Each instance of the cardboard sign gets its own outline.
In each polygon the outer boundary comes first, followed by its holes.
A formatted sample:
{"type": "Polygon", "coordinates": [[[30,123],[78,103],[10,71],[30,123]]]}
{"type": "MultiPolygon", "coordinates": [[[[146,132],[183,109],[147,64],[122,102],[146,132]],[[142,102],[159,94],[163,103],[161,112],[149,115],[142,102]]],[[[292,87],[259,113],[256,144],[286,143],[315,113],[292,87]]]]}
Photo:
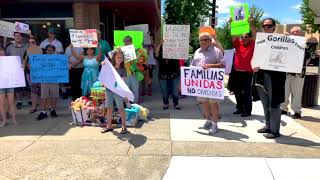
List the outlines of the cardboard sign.
{"type": "Polygon", "coordinates": [[[136,59],[137,58],[134,45],[131,45],[127,46],[121,47],[121,51],[123,52],[124,58],[125,63],[136,59]]]}
{"type": "Polygon", "coordinates": [[[163,28],[164,41],[163,48],[163,58],[168,59],[188,59],[189,51],[189,44],[190,30],[190,26],[188,25],[164,25],[163,28]]]}
{"type": "Polygon", "coordinates": [[[181,67],[181,92],[183,95],[201,97],[216,99],[224,99],[224,81],[225,71],[224,69],[216,68],[212,68],[205,70],[203,68],[199,67],[181,67]]]}
{"type": "Polygon", "coordinates": [[[86,48],[93,47],[97,47],[98,43],[97,33],[96,29],[92,29],[80,30],[71,29],[69,30],[71,42],[74,47],[82,47],[86,48]]]}
{"type": "Polygon", "coordinates": [[[67,56],[60,54],[43,54],[41,55],[31,55],[29,56],[30,62],[30,73],[31,81],[34,83],[67,83],[69,82],[69,78],[68,61],[67,56]]]}
{"type": "Polygon", "coordinates": [[[8,22],[0,20],[0,36],[8,37],[13,38],[14,36],[15,24],[13,23],[8,22]]]}
{"type": "Polygon", "coordinates": [[[25,79],[24,70],[25,69],[21,68],[21,60],[20,56],[0,56],[0,89],[7,88],[25,87],[26,85],[25,79]]]}
{"type": "Polygon", "coordinates": [[[250,15],[249,12],[249,5],[247,4],[242,4],[238,6],[232,6],[230,9],[230,17],[232,18],[231,27],[231,35],[239,35],[249,33],[250,29],[250,25],[248,21],[250,15]]]}
{"type": "Polygon", "coordinates": [[[133,94],[118,73],[111,64],[109,60],[107,59],[106,58],[105,63],[102,67],[98,78],[101,83],[107,88],[111,91],[115,93],[124,98],[128,98],[128,100],[133,102],[134,100],[134,96],[133,94]]]}
{"type": "Polygon", "coordinates": [[[231,73],[233,62],[234,55],[235,51],[234,49],[229,49],[231,50],[224,50],[224,54],[225,66],[225,73],[227,74],[231,73]]]}
{"type": "Polygon", "coordinates": [[[144,31],[131,31],[115,30],[114,33],[114,41],[115,47],[120,47],[124,46],[124,44],[123,40],[126,36],[130,36],[134,45],[134,47],[138,49],[142,48],[144,38],[143,40],[144,33],[142,32],[144,31]]]}
{"type": "Polygon", "coordinates": [[[125,30],[143,31],[144,33],[144,39],[143,44],[146,45],[151,45],[151,41],[149,33],[149,28],[148,24],[139,24],[141,25],[137,25],[127,26],[126,25],[125,30]]]}
{"type": "Polygon", "coordinates": [[[19,22],[15,22],[15,32],[20,32],[21,33],[28,34],[29,29],[29,25],[24,23],[19,22]]]}
{"type": "Polygon", "coordinates": [[[254,52],[252,63],[253,68],[258,67],[261,69],[276,71],[296,73],[301,73],[303,65],[305,50],[305,39],[304,37],[269,33],[257,33],[254,52]]]}

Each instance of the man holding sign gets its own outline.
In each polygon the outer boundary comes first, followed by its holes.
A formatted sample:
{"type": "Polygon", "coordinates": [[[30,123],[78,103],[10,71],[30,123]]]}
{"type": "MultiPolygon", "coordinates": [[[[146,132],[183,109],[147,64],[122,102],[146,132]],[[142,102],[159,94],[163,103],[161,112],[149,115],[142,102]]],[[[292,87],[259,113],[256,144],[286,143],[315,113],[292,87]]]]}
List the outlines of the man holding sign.
{"type": "MultiPolygon", "coordinates": [[[[200,44],[200,48],[195,52],[193,61],[192,62],[191,66],[194,66],[201,67],[205,70],[209,69],[210,68],[224,68],[225,66],[224,58],[223,57],[223,53],[217,48],[212,45],[212,38],[209,33],[204,32],[206,33],[200,33],[199,38],[200,44]]],[[[197,100],[201,102],[204,115],[207,120],[205,123],[203,128],[210,128],[209,133],[210,134],[214,134],[218,129],[218,125],[217,125],[219,113],[218,110],[218,102],[219,100],[211,98],[200,97],[199,96],[197,100]]]]}

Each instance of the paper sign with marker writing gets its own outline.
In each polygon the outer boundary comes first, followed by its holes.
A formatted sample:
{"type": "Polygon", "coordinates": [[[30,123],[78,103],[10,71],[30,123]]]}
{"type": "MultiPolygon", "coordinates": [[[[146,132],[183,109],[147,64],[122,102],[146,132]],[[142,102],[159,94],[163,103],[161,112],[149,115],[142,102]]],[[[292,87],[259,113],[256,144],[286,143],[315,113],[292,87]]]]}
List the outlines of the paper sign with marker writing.
{"type": "Polygon", "coordinates": [[[118,73],[111,64],[109,60],[107,59],[106,58],[105,63],[102,67],[99,76],[99,81],[107,88],[111,91],[124,98],[128,98],[128,100],[133,102],[134,100],[134,95],[123,80],[118,73]]]}
{"type": "Polygon", "coordinates": [[[34,83],[67,83],[69,82],[69,78],[68,61],[67,56],[60,54],[43,54],[41,55],[31,55],[29,56],[30,66],[30,71],[31,81],[34,83]]]}
{"type": "Polygon", "coordinates": [[[252,63],[253,68],[258,67],[261,69],[293,73],[301,73],[302,71],[305,52],[305,39],[304,37],[288,35],[277,34],[265,33],[257,33],[255,46],[253,58],[252,63]]]}
{"type": "Polygon", "coordinates": [[[131,31],[115,30],[114,33],[114,41],[115,47],[120,47],[124,46],[124,42],[123,41],[126,36],[130,36],[132,38],[132,42],[135,48],[139,49],[142,48],[144,38],[144,34],[143,31],[131,31]]]}
{"type": "Polygon", "coordinates": [[[21,68],[21,60],[20,56],[0,56],[0,89],[7,88],[25,87],[26,85],[25,79],[24,70],[25,69],[21,68]]]}
{"type": "Polygon", "coordinates": [[[188,25],[164,25],[163,28],[164,43],[163,46],[163,58],[170,59],[188,59],[189,51],[189,44],[190,30],[190,26],[188,25]]]}
{"type": "Polygon", "coordinates": [[[242,4],[238,6],[232,6],[230,9],[230,17],[232,18],[231,27],[231,35],[239,35],[249,33],[250,29],[250,26],[248,20],[250,15],[249,12],[249,5],[247,4],[242,4]]]}
{"type": "Polygon", "coordinates": [[[15,22],[15,32],[20,32],[21,33],[28,34],[29,29],[29,25],[24,23],[19,22],[15,22]]]}
{"type": "Polygon", "coordinates": [[[151,43],[151,41],[149,33],[149,28],[148,24],[138,24],[140,25],[135,25],[127,26],[126,25],[125,30],[143,31],[144,33],[144,39],[143,44],[148,45],[152,44],[151,43]]]}
{"type": "Polygon", "coordinates": [[[233,49],[229,50],[224,50],[224,54],[225,66],[225,73],[227,74],[231,73],[233,62],[233,61],[235,50],[233,49]]]}
{"type": "Polygon", "coordinates": [[[13,38],[14,36],[15,24],[13,23],[0,20],[0,36],[8,37],[13,38]]]}
{"type": "Polygon", "coordinates": [[[93,47],[97,47],[98,43],[97,33],[96,29],[91,29],[81,30],[71,29],[69,30],[71,42],[74,47],[82,47],[86,48],[93,47]]]}
{"type": "Polygon", "coordinates": [[[201,67],[181,67],[181,92],[183,95],[201,97],[216,99],[224,99],[224,82],[225,70],[221,68],[212,68],[205,70],[201,67]]]}
{"type": "Polygon", "coordinates": [[[124,56],[124,61],[127,62],[134,60],[137,58],[136,55],[135,49],[134,45],[131,45],[127,46],[121,47],[121,50],[124,56]]]}

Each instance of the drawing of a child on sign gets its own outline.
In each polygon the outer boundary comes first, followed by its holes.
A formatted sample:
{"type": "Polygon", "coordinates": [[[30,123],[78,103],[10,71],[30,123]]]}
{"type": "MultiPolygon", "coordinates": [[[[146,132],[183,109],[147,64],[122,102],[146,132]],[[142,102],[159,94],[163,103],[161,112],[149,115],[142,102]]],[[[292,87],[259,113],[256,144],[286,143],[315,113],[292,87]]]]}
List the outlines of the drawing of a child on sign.
{"type": "Polygon", "coordinates": [[[244,6],[239,6],[241,7],[236,7],[234,11],[234,20],[236,21],[240,21],[244,19],[245,17],[245,10],[244,6]]]}

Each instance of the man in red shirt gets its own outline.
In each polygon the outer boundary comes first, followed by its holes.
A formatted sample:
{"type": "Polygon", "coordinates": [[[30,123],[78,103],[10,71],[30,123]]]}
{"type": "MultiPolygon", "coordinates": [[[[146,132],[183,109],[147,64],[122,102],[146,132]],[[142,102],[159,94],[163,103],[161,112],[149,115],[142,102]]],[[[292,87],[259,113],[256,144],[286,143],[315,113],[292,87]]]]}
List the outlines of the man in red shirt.
{"type": "Polygon", "coordinates": [[[256,29],[252,23],[252,19],[250,17],[249,21],[251,30],[248,34],[243,34],[239,37],[232,37],[232,42],[235,49],[234,68],[234,73],[232,74],[234,77],[235,87],[234,91],[237,103],[236,108],[238,109],[232,114],[241,114],[241,117],[246,117],[251,116],[252,106],[252,99],[251,86],[253,74],[253,70],[251,66],[251,61],[254,53],[255,41],[256,29]]]}

